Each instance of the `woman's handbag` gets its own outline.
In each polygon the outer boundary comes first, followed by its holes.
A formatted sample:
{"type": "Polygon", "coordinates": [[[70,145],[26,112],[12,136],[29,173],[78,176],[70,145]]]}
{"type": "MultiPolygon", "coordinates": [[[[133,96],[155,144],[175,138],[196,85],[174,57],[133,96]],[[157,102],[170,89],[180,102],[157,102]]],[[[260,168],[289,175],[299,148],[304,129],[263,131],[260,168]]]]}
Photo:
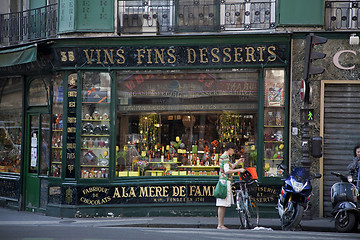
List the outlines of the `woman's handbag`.
{"type": "Polygon", "coordinates": [[[227,196],[227,176],[225,182],[226,183],[221,183],[223,182],[219,179],[215,188],[214,193],[214,197],[216,198],[225,199],[227,196]]]}

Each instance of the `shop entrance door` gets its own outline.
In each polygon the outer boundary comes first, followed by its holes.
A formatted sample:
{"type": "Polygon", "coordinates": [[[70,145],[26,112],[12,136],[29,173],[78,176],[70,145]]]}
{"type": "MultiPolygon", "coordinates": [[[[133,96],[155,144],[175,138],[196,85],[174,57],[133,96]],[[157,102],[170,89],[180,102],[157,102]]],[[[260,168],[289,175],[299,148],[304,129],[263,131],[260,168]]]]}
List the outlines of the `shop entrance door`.
{"type": "Polygon", "coordinates": [[[46,208],[47,198],[47,194],[41,194],[48,191],[45,189],[41,189],[43,185],[42,180],[47,182],[47,178],[49,169],[50,145],[50,114],[46,113],[48,108],[38,108],[26,114],[26,142],[25,157],[24,192],[24,202],[25,210],[30,211],[38,211],[46,208]]]}

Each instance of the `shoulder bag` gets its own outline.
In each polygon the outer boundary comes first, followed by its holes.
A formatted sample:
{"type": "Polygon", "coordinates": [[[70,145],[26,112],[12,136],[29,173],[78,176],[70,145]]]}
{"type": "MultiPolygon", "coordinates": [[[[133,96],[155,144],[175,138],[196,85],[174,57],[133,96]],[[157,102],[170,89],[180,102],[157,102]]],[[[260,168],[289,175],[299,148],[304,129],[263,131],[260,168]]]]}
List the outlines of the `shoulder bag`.
{"type": "MultiPolygon", "coordinates": [[[[225,199],[227,196],[227,174],[226,177],[225,183],[221,183],[223,182],[219,179],[215,188],[214,193],[214,197],[216,198],[225,199]]],[[[223,164],[222,165],[223,167],[223,164]]]]}

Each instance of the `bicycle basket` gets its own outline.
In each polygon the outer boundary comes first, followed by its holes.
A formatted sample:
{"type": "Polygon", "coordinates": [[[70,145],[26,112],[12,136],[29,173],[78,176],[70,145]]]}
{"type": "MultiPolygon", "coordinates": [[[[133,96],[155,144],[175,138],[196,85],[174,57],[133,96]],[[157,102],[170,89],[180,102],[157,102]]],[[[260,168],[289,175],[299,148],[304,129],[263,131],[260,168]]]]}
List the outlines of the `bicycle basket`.
{"type": "Polygon", "coordinates": [[[249,167],[245,169],[247,170],[251,173],[252,177],[252,179],[258,179],[258,174],[257,176],[256,168],[254,167],[249,167]]]}

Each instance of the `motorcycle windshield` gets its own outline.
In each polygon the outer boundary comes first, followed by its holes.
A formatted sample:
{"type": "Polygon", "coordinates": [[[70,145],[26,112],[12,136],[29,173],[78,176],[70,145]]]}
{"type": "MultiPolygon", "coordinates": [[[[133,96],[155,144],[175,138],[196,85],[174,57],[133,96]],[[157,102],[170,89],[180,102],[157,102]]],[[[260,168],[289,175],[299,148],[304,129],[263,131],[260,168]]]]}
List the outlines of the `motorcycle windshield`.
{"type": "Polygon", "coordinates": [[[309,172],[304,169],[305,168],[298,167],[292,170],[291,174],[297,182],[305,183],[306,182],[309,180],[310,176],[309,172]]]}

